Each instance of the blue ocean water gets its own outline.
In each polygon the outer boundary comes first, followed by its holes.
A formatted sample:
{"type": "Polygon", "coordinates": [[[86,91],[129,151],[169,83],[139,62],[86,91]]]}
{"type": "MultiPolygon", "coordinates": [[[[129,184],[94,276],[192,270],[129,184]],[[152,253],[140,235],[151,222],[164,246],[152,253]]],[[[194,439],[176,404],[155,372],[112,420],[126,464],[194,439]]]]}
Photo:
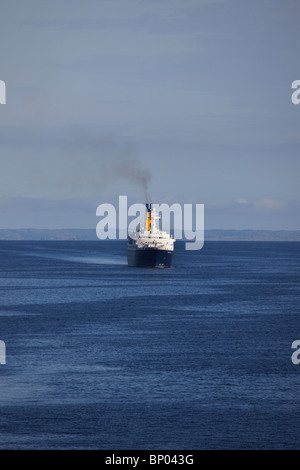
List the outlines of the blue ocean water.
{"type": "Polygon", "coordinates": [[[291,360],[293,340],[300,339],[300,316],[299,279],[300,243],[277,242],[207,242],[201,251],[185,251],[183,242],[177,242],[172,269],[136,269],[127,267],[125,241],[0,241],[0,339],[6,343],[6,364],[0,365],[0,449],[152,449],[300,449],[300,365],[294,365],[291,360]]]}

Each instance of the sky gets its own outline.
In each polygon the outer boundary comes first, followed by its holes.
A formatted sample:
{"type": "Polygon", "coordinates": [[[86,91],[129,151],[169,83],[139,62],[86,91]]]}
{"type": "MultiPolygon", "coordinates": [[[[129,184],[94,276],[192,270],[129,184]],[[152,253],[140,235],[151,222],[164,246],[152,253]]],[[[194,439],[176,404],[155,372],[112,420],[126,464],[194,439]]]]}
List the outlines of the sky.
{"type": "Polygon", "coordinates": [[[103,203],[117,203],[119,195],[127,195],[129,203],[145,201],[144,185],[155,203],[205,204],[205,229],[241,229],[300,230],[300,164],[300,106],[292,103],[292,82],[300,79],[300,0],[50,0],[2,0],[0,8],[0,79],[6,83],[6,104],[0,104],[0,228],[97,228],[96,208],[103,203]]]}

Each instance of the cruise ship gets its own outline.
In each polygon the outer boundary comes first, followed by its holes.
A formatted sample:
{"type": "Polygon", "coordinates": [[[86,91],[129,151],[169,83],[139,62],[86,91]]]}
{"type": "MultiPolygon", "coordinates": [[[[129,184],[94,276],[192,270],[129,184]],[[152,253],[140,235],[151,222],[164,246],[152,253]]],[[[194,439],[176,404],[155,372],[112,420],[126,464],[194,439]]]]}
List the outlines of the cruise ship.
{"type": "Polygon", "coordinates": [[[167,268],[171,267],[174,248],[175,239],[166,232],[161,230],[157,227],[156,222],[159,218],[151,203],[146,204],[146,225],[142,230],[128,234],[127,249],[127,254],[128,266],[133,267],[167,268]]]}

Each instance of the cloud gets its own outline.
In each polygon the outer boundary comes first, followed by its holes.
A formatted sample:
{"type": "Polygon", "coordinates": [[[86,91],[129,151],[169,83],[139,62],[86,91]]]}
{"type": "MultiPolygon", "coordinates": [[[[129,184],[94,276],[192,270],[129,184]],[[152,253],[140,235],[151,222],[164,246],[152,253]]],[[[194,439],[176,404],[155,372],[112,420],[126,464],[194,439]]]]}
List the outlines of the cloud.
{"type": "Polygon", "coordinates": [[[251,202],[244,198],[238,198],[233,204],[241,205],[246,206],[251,209],[254,210],[258,209],[261,210],[280,210],[284,207],[284,203],[282,201],[268,198],[255,201],[251,202]]]}
{"type": "Polygon", "coordinates": [[[245,198],[240,197],[233,201],[219,202],[210,202],[206,204],[208,209],[209,210],[215,213],[220,212],[237,215],[241,214],[245,215],[246,214],[252,215],[264,213],[273,213],[277,211],[285,210],[286,205],[283,201],[276,199],[267,198],[258,200],[251,201],[245,198]]]}
{"type": "Polygon", "coordinates": [[[284,203],[282,201],[271,199],[263,199],[253,203],[254,207],[258,209],[275,210],[280,210],[284,207],[284,203]]]}
{"type": "Polygon", "coordinates": [[[265,198],[252,200],[241,197],[235,200],[209,202],[205,203],[205,217],[206,229],[218,228],[229,229],[236,228],[234,229],[281,230],[299,230],[299,224],[300,204],[298,200],[286,199],[265,198]]]}

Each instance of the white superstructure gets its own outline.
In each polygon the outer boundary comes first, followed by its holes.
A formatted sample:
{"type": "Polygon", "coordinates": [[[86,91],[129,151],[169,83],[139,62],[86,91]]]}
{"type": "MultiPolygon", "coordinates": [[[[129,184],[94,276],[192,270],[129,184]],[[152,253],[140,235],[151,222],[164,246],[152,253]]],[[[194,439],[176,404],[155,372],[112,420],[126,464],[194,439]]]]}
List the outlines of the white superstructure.
{"type": "Polygon", "coordinates": [[[146,227],[142,228],[142,230],[138,232],[134,232],[129,235],[135,242],[137,248],[142,249],[149,248],[153,248],[158,250],[162,250],[173,251],[175,239],[166,232],[161,230],[157,227],[156,222],[159,218],[155,210],[156,209],[151,210],[151,205],[147,205],[147,210],[146,227]]]}

